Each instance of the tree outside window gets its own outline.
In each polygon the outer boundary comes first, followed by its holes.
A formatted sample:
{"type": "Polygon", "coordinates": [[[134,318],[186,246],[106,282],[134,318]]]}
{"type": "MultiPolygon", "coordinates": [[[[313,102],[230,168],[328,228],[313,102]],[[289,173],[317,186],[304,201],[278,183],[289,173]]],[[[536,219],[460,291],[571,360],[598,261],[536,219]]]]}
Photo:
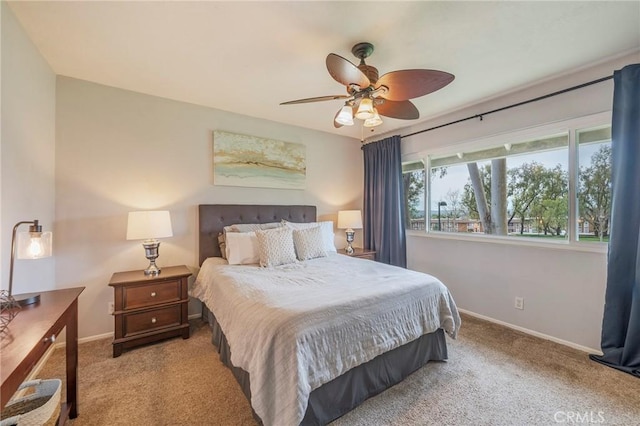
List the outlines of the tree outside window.
{"type": "Polygon", "coordinates": [[[608,242],[611,201],[611,129],[608,125],[593,128],[575,130],[575,140],[570,142],[568,132],[530,140],[512,142],[475,151],[459,152],[450,155],[430,158],[428,203],[425,203],[426,171],[422,161],[403,164],[407,229],[523,237],[567,241],[570,235],[574,242],[608,242]],[[576,170],[576,177],[569,174],[569,144],[575,147],[577,165],[571,170],[576,170]],[[570,180],[575,180],[576,194],[569,194],[570,180]],[[577,212],[576,218],[569,218],[572,210],[577,212]],[[430,212],[425,212],[426,206],[430,206],[430,212]]]}

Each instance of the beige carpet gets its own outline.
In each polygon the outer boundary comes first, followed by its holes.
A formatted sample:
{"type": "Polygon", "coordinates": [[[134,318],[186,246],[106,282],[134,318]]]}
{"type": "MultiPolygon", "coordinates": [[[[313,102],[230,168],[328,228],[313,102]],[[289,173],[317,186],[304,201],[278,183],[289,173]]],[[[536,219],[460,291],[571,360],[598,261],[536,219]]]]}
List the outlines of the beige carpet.
{"type": "MultiPolygon", "coordinates": [[[[584,353],[464,315],[459,340],[449,340],[449,361],[428,364],[401,383],[368,401],[335,422],[332,426],[363,425],[531,425],[597,423],[611,425],[640,425],[640,380],[631,376],[590,361],[584,353]]],[[[255,425],[250,408],[229,370],[220,363],[207,327],[198,320],[192,322],[192,337],[186,341],[179,338],[124,352],[119,358],[112,358],[111,340],[104,340],[80,344],[79,379],[79,416],[71,425],[255,425]]],[[[41,378],[64,377],[64,350],[56,350],[40,373],[41,378]]]]}

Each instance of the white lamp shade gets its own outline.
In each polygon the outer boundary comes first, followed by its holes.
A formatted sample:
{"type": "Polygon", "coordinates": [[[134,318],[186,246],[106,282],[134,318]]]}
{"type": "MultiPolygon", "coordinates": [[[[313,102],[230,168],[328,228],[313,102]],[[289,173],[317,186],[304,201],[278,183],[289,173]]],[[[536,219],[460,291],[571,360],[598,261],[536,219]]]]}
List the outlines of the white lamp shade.
{"type": "Polygon", "coordinates": [[[52,255],[52,232],[20,232],[17,234],[16,247],[16,255],[18,259],[36,259],[48,257],[52,255]]]}
{"type": "Polygon", "coordinates": [[[352,107],[351,107],[347,105],[343,106],[338,114],[335,119],[336,122],[342,125],[349,126],[354,124],[353,118],[352,113],[353,115],[352,107]]]}
{"type": "Polygon", "coordinates": [[[346,210],[342,211],[339,211],[338,214],[337,229],[362,229],[362,216],[360,210],[346,210]]]}
{"type": "Polygon", "coordinates": [[[127,240],[141,240],[173,237],[170,215],[169,211],[135,211],[128,213],[127,240]]]}
{"type": "Polygon", "coordinates": [[[372,117],[365,120],[363,125],[366,127],[374,127],[379,125],[383,123],[382,119],[381,119],[376,108],[373,108],[374,114],[372,117]]]}
{"type": "Polygon", "coordinates": [[[355,115],[358,119],[364,120],[374,117],[374,112],[373,103],[370,98],[362,98],[358,107],[358,109],[355,115]]]}

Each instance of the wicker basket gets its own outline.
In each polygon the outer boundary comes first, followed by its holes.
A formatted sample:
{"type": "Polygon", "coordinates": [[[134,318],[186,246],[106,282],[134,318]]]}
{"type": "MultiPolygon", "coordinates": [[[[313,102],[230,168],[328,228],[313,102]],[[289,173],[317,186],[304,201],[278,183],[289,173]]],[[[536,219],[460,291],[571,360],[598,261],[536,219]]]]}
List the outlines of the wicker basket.
{"type": "Polygon", "coordinates": [[[24,382],[20,385],[19,390],[34,387],[34,392],[9,402],[2,412],[0,426],[9,426],[13,425],[24,426],[48,426],[55,425],[60,413],[60,399],[62,383],[60,379],[50,379],[46,380],[36,380],[24,382]]]}

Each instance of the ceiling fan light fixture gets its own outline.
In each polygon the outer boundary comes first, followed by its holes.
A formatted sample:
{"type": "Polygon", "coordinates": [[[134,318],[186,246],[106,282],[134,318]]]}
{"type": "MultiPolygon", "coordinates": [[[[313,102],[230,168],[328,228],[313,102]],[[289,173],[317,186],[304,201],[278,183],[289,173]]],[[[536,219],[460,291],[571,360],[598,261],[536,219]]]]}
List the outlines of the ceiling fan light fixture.
{"type": "Polygon", "coordinates": [[[352,107],[347,105],[344,105],[341,109],[338,115],[336,116],[335,121],[340,124],[344,126],[350,126],[354,124],[352,107]]]}
{"type": "Polygon", "coordinates": [[[376,108],[373,109],[374,113],[373,117],[369,118],[364,121],[364,127],[374,127],[382,124],[383,122],[376,108]]]}
{"type": "Polygon", "coordinates": [[[344,126],[353,126],[355,118],[363,121],[363,127],[371,128],[383,124],[381,116],[405,120],[414,120],[420,117],[419,109],[409,100],[423,96],[443,88],[453,81],[455,76],[447,72],[429,69],[404,69],[388,72],[380,76],[376,67],[366,64],[364,60],[374,52],[374,47],[369,41],[355,44],[351,51],[356,58],[360,59],[361,64],[357,65],[335,53],[328,54],[325,61],[327,70],[333,79],[345,87],[346,94],[313,97],[284,102],[280,105],[309,103],[342,99],[346,105],[339,109],[334,116],[333,127],[338,129],[344,126]]]}
{"type": "Polygon", "coordinates": [[[374,112],[373,101],[367,97],[363,97],[360,102],[358,109],[355,115],[358,119],[364,120],[372,118],[374,116],[374,112]]]}

